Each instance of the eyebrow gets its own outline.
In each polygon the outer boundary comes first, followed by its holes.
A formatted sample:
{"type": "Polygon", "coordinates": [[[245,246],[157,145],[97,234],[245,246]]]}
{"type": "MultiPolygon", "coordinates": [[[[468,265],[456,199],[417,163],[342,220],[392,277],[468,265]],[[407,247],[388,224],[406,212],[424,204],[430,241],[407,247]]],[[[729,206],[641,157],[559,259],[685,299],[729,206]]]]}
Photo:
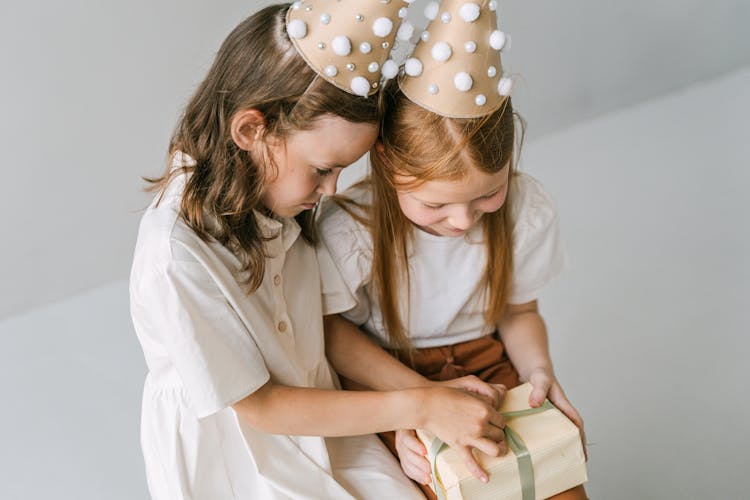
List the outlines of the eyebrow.
{"type": "MultiPolygon", "coordinates": [[[[506,181],[496,188],[478,197],[469,201],[475,201],[479,199],[488,197],[497,193],[508,183],[509,179],[506,179],[506,181]]],[[[434,202],[421,199],[413,195],[410,196],[421,203],[428,205],[443,205],[452,204],[458,202],[434,202]]]]}

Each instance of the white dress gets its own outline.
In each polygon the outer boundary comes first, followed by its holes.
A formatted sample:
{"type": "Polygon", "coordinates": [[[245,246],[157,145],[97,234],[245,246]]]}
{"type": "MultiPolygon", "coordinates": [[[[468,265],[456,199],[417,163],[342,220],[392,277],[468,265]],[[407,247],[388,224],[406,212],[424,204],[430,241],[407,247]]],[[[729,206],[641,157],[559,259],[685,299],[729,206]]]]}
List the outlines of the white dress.
{"type": "Polygon", "coordinates": [[[142,405],[141,438],[149,489],[154,500],[424,498],[402,473],[396,461],[374,435],[334,438],[266,434],[251,428],[230,407],[269,381],[290,386],[336,389],[338,383],[324,355],[320,278],[314,249],[299,237],[300,227],[292,220],[278,221],[256,214],[266,235],[279,235],[267,242],[266,270],[260,288],[249,296],[242,284],[241,263],[228,249],[216,243],[202,241],[177,214],[186,176],[174,178],[160,204],[151,204],[141,221],[130,281],[131,314],[148,366],[142,405]]]}
{"type": "MultiPolygon", "coordinates": [[[[484,323],[483,290],[479,288],[487,261],[482,224],[477,224],[465,237],[440,237],[415,228],[413,245],[409,247],[410,301],[401,300],[401,317],[412,345],[416,348],[443,346],[473,340],[492,333],[497,326],[484,323]]],[[[318,224],[323,243],[318,250],[324,293],[324,314],[341,313],[371,335],[376,342],[385,347],[392,347],[385,329],[376,291],[371,280],[373,246],[369,230],[329,199],[322,208],[318,224]],[[339,286],[342,278],[347,287],[339,286]]],[[[565,267],[565,255],[560,238],[557,212],[551,199],[539,182],[527,174],[519,173],[511,179],[511,212],[513,220],[513,281],[508,303],[521,304],[537,299],[540,293],[565,267]]],[[[370,192],[361,188],[352,188],[342,194],[365,205],[370,203],[370,192]]],[[[407,290],[404,281],[399,288],[400,297],[406,297],[407,290]]]]}

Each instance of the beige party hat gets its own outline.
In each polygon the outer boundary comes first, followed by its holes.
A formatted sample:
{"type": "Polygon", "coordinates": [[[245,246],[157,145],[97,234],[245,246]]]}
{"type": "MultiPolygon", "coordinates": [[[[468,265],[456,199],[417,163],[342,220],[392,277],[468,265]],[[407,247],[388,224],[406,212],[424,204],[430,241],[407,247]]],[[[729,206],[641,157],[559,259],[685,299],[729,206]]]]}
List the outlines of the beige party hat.
{"type": "Polygon", "coordinates": [[[511,79],[503,76],[499,51],[509,48],[510,37],[497,28],[497,0],[445,0],[440,4],[431,1],[425,9],[425,15],[430,21],[410,58],[406,60],[404,68],[405,72],[399,83],[402,90],[409,99],[427,109],[443,116],[458,118],[472,118],[484,116],[498,109],[509,94],[512,86],[511,79]]]}
{"type": "Polygon", "coordinates": [[[381,84],[381,77],[392,78],[398,74],[398,64],[389,57],[397,35],[401,40],[409,40],[414,28],[407,22],[400,24],[407,14],[407,6],[414,0],[306,0],[295,2],[288,11],[286,19],[288,33],[298,51],[311,67],[329,82],[347,92],[366,97],[376,92],[381,84]]]}

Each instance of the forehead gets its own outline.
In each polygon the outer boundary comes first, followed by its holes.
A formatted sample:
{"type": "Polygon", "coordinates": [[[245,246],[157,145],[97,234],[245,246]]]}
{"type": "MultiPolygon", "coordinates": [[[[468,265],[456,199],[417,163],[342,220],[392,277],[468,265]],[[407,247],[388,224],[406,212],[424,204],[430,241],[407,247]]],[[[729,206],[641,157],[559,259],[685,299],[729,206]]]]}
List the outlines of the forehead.
{"type": "MultiPolygon", "coordinates": [[[[471,167],[467,175],[455,180],[436,180],[424,182],[416,188],[402,191],[415,197],[422,201],[447,204],[468,202],[491,193],[499,189],[507,182],[510,169],[508,165],[494,173],[487,173],[471,167]]],[[[396,178],[397,182],[414,180],[402,177],[396,178]]]]}
{"type": "Polygon", "coordinates": [[[324,115],[314,121],[312,128],[295,132],[286,140],[287,148],[295,152],[309,157],[322,163],[336,163],[345,166],[355,161],[371,148],[377,137],[378,128],[377,124],[367,123],[354,123],[333,115],[324,115]]]}

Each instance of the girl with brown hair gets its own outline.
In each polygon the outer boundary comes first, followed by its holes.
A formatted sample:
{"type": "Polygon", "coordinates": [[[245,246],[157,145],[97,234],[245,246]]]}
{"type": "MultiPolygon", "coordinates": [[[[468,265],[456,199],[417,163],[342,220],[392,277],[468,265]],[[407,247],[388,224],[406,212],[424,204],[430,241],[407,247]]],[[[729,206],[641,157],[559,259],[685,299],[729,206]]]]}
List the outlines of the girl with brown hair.
{"type": "MultiPolygon", "coordinates": [[[[333,195],[338,174],[372,147],[378,131],[377,89],[380,76],[366,67],[337,74],[315,63],[309,39],[325,38],[328,24],[346,33],[347,23],[313,23],[305,9],[276,5],[264,8],[240,24],[224,42],[211,69],[189,103],[170,143],[170,164],[164,176],[150,180],[156,196],[142,218],[131,272],[130,293],[132,319],[148,365],[142,406],[141,439],[151,497],[158,500],[197,499],[422,498],[378,440],[368,433],[418,426],[428,427],[452,445],[487,449],[500,440],[502,419],[494,409],[500,397],[497,389],[471,376],[445,384],[432,383],[378,350],[367,350],[389,375],[374,380],[371,373],[337,355],[349,346],[323,336],[320,276],[315,251],[314,209],[322,194],[333,195]],[[342,392],[324,354],[334,353],[333,367],[383,392],[342,392]]],[[[356,4],[319,1],[305,4],[330,7],[328,21],[353,18],[348,11],[356,4]]],[[[372,3],[366,17],[396,19],[397,3],[372,3]]],[[[381,21],[373,45],[389,43],[388,23],[381,21]]],[[[336,53],[343,68],[353,63],[336,53]]],[[[372,53],[382,64],[388,53],[372,53]]]]}

